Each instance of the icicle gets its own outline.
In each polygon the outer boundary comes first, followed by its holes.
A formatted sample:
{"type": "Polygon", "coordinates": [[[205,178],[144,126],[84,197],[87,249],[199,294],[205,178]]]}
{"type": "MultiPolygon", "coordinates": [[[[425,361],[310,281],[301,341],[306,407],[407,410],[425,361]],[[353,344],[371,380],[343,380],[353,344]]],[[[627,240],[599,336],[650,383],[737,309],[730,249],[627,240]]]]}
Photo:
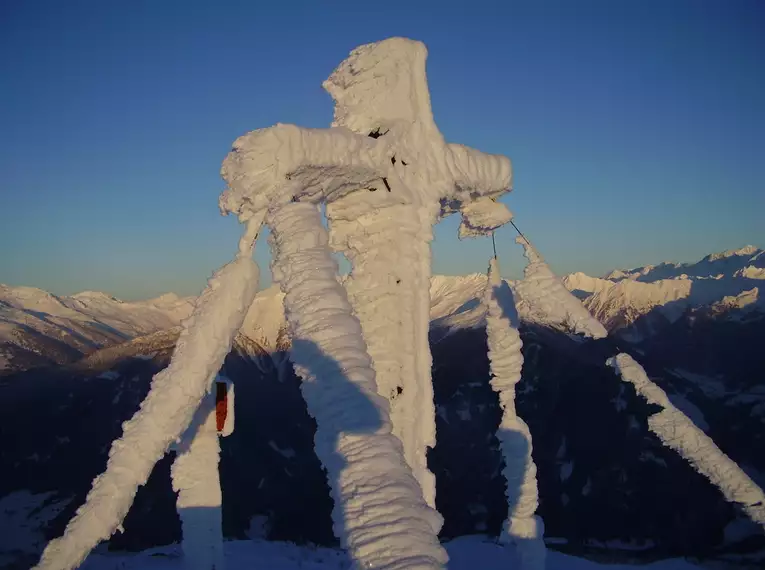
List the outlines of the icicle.
{"type": "Polygon", "coordinates": [[[400,442],[392,434],[387,400],[378,395],[375,377],[362,335],[360,323],[354,316],[344,288],[337,280],[337,268],[328,245],[328,237],[316,205],[295,202],[277,209],[269,218],[274,256],[273,272],[285,295],[285,311],[293,340],[292,356],[296,371],[303,379],[301,388],[310,412],[317,420],[315,450],[326,469],[335,504],[333,518],[335,531],[358,568],[393,570],[442,568],[448,559],[436,536],[443,520],[423,499],[421,490],[404,459],[400,442]]]}
{"type": "Polygon", "coordinates": [[[219,473],[220,445],[216,422],[215,394],[211,393],[205,396],[179,446],[178,455],[171,469],[172,487],[178,494],[176,503],[182,530],[182,545],[185,568],[192,570],[224,570],[222,522],[222,497],[219,473]]]}
{"type": "Polygon", "coordinates": [[[169,367],[154,376],[149,393],[134,416],[123,424],[123,436],[112,444],[106,470],[94,480],[86,500],[69,523],[63,536],[48,543],[36,568],[47,570],[76,568],[100,541],[109,538],[123,521],[139,486],[145,484],[155,463],[161,458],[171,443],[183,433],[221,366],[253,300],[258,288],[258,267],[250,257],[241,255],[213,275],[200,297],[191,316],[185,320],[169,367]]]}
{"type": "Polygon", "coordinates": [[[676,451],[696,469],[718,487],[728,501],[738,504],[753,521],[765,527],[765,494],[740,467],[720,450],[713,441],[686,416],[672,404],[664,391],[650,380],[642,366],[625,352],[609,359],[607,364],[620,374],[623,381],[633,384],[637,392],[649,402],[662,407],[662,411],[649,417],[648,421],[649,429],[659,437],[664,445],[676,451]]]}
{"type": "Polygon", "coordinates": [[[497,435],[505,462],[503,473],[507,481],[508,518],[504,525],[501,540],[515,545],[520,555],[524,570],[542,570],[545,564],[544,527],[541,518],[534,515],[538,505],[538,492],[536,476],[536,467],[531,456],[532,444],[530,431],[524,421],[517,416],[515,405],[515,386],[520,381],[523,361],[521,350],[522,342],[518,331],[519,321],[511,289],[501,278],[497,258],[492,258],[489,269],[487,287],[484,301],[487,307],[487,331],[493,390],[498,393],[503,414],[497,435]]]}
{"type": "Polygon", "coordinates": [[[547,324],[559,325],[575,333],[598,339],[609,335],[603,325],[597,321],[574,295],[567,290],[534,247],[523,236],[519,236],[515,242],[523,245],[528,263],[524,271],[524,279],[516,284],[515,289],[519,299],[518,308],[526,318],[547,324]]]}

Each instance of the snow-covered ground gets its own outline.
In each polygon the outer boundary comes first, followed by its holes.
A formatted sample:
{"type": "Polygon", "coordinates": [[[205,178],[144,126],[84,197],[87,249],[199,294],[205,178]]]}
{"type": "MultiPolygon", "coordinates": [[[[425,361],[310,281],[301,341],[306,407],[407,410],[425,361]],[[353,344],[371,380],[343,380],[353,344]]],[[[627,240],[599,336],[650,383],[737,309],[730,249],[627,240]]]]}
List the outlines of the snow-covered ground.
{"type": "MultiPolygon", "coordinates": [[[[350,561],[340,550],[300,546],[290,543],[258,541],[231,541],[224,543],[227,570],[249,569],[259,570],[348,570],[350,561]]],[[[486,536],[477,535],[458,538],[444,544],[450,558],[448,570],[506,570],[519,567],[516,555],[511,546],[503,546],[486,536]]],[[[94,552],[80,568],[83,570],[179,570],[184,567],[179,546],[174,545],[132,554],[94,552]]],[[[623,564],[603,564],[553,551],[548,551],[546,566],[547,570],[635,570],[642,568],[653,570],[696,570],[705,567],[683,559],[668,559],[643,565],[623,564]]]]}

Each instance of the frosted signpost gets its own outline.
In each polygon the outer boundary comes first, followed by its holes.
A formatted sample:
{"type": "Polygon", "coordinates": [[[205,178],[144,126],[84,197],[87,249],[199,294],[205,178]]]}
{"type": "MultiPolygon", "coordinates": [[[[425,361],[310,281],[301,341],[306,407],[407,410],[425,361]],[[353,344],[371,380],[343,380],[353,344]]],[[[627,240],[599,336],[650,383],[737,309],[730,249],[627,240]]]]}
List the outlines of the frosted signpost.
{"type": "Polygon", "coordinates": [[[178,454],[171,468],[172,488],[178,493],[176,503],[182,529],[182,546],[187,568],[197,570],[224,570],[222,518],[222,496],[219,473],[220,446],[218,437],[225,437],[231,434],[234,428],[234,386],[227,378],[219,376],[214,384],[216,391],[205,396],[195,414],[191,424],[182,437],[179,443],[173,446],[178,454]]]}
{"type": "Polygon", "coordinates": [[[436,485],[426,463],[427,448],[436,442],[428,340],[430,255],[433,224],[444,214],[462,212],[461,235],[487,233],[511,219],[509,211],[493,199],[511,189],[510,160],[445,142],[433,121],[425,73],[425,45],[399,37],[356,48],[324,85],[336,101],[335,122],[330,129],[307,129],[281,124],[239,137],[223,165],[222,174],[229,186],[218,202],[223,213],[235,213],[246,226],[237,258],[214,275],[184,325],[169,367],[155,376],[149,393],[135,416],[123,424],[123,436],[112,444],[106,470],[94,480],[92,489],[63,534],[48,544],[37,568],[76,568],[98,542],[109,538],[120,526],[139,486],[145,483],[154,465],[187,428],[219,370],[257,290],[259,273],[251,254],[263,223],[270,227],[274,277],[285,294],[285,312],[293,343],[290,356],[302,380],[302,391],[310,414],[317,420],[315,451],[326,468],[334,502],[333,529],[359,569],[442,569],[448,558],[437,537],[443,519],[434,509],[436,485]],[[353,266],[347,291],[339,282],[330,244],[345,252],[353,266]],[[332,238],[323,224],[319,206],[326,203],[332,238]],[[391,353],[389,342],[404,350],[391,353]]]}

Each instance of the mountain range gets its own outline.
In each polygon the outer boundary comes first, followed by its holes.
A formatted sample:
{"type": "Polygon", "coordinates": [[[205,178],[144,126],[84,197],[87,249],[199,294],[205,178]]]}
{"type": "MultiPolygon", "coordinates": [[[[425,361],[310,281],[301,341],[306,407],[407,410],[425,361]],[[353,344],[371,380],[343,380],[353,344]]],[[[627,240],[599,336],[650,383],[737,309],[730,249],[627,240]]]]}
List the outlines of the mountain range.
{"type": "MultiPolygon", "coordinates": [[[[549,547],[603,561],[644,561],[680,555],[754,567],[765,562],[765,536],[702,476],[647,431],[647,418],[654,411],[604,363],[617,352],[630,352],[678,406],[762,487],[765,482],[765,384],[761,375],[765,367],[765,312],[757,281],[764,278],[765,256],[760,249],[749,247],[708,256],[693,265],[664,263],[592,278],[577,272],[560,280],[609,330],[608,338],[592,339],[574,333],[564,318],[546,317],[529,283],[512,282],[521,319],[524,366],[517,397],[518,410],[531,429],[539,480],[540,506],[549,547]]],[[[0,289],[1,354],[5,354],[5,375],[0,380],[0,520],[0,569],[29,568],[47,540],[60,534],[107,460],[109,448],[148,391],[152,376],[169,363],[182,319],[189,314],[194,299],[171,296],[129,304],[95,292],[60,298],[32,288],[0,289]]],[[[221,442],[224,534],[230,538],[256,537],[334,546],[327,479],[313,449],[314,420],[308,414],[289,357],[290,340],[284,324],[281,292],[275,286],[259,292],[222,370],[236,384],[236,430],[221,442]]],[[[482,297],[486,276],[434,276],[431,283],[431,343],[438,442],[427,458],[437,482],[437,507],[445,519],[441,535],[444,540],[476,533],[497,535],[507,514],[501,456],[495,434],[502,410],[490,385],[482,297]]],[[[136,550],[176,542],[181,534],[168,473],[175,453],[169,451],[138,494],[120,533],[98,549],[136,550]]]]}
{"type": "MultiPolygon", "coordinates": [[[[701,311],[729,319],[746,319],[749,314],[765,311],[765,297],[759,290],[765,283],[765,250],[747,246],[743,248],[709,255],[695,263],[663,263],[627,270],[615,270],[601,277],[592,277],[579,272],[564,276],[561,281],[610,332],[628,341],[638,341],[654,334],[687,312],[701,311]]],[[[94,351],[176,326],[192,312],[194,298],[169,293],[148,301],[124,302],[104,293],[88,291],[64,298],[32,287],[11,287],[0,284],[0,375],[39,366],[71,363],[94,351]]],[[[486,282],[485,274],[473,274],[465,276],[433,276],[431,284],[431,317],[436,328],[449,330],[483,326],[484,312],[480,299],[486,282]]],[[[284,327],[283,296],[276,285],[259,292],[249,311],[241,333],[273,350],[284,327]]],[[[526,320],[539,320],[528,303],[519,298],[519,310],[526,320]]]]}
{"type": "Polygon", "coordinates": [[[11,287],[0,284],[0,374],[41,366],[73,362],[96,350],[121,343],[140,336],[176,326],[193,310],[193,298],[181,298],[171,293],[151,300],[138,302],[123,302],[105,293],[86,291],[67,297],[60,297],[33,287],[11,287]]]}

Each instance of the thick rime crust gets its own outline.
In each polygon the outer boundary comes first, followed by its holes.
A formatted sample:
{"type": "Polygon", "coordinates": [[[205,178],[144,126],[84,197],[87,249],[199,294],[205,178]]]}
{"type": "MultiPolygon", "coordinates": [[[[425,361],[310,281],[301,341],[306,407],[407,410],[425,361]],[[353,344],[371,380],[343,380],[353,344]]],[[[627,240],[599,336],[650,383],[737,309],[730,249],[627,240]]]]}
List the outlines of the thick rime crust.
{"type": "Polygon", "coordinates": [[[532,441],[530,431],[524,421],[517,416],[515,405],[516,384],[520,381],[523,359],[521,351],[522,343],[518,330],[519,320],[511,289],[501,278],[497,261],[494,257],[490,263],[487,286],[484,301],[487,307],[487,330],[492,389],[498,394],[503,413],[497,435],[505,462],[503,473],[507,483],[506,492],[509,510],[500,540],[515,544],[519,550],[525,570],[544,569],[545,551],[542,519],[535,516],[538,503],[537,470],[532,458],[532,441]]]}
{"type": "Polygon", "coordinates": [[[596,320],[575,296],[565,288],[561,280],[557,278],[536,249],[520,235],[515,241],[524,247],[528,263],[524,271],[524,279],[516,284],[515,289],[519,299],[518,310],[529,320],[560,325],[574,333],[598,339],[605,338],[608,334],[604,326],[596,320]]]}
{"type": "Polygon", "coordinates": [[[410,124],[416,121],[426,123],[430,129],[436,129],[432,116],[425,71],[427,49],[423,43],[405,38],[396,37],[356,47],[323,84],[335,101],[334,125],[346,127],[358,133],[384,133],[401,124],[410,124]]]}
{"type": "Polygon", "coordinates": [[[607,360],[607,364],[620,374],[623,381],[631,383],[637,392],[649,402],[662,407],[662,411],[649,417],[648,421],[649,429],[655,433],[666,446],[676,451],[696,469],[718,487],[728,501],[738,504],[753,521],[765,527],[765,494],[740,467],[720,450],[713,441],[684,414],[673,405],[664,391],[650,380],[642,366],[625,352],[607,360]]]}
{"type": "Polygon", "coordinates": [[[334,127],[345,127],[377,145],[385,145],[389,158],[379,182],[366,190],[384,189],[388,192],[361,192],[345,195],[329,203],[327,210],[333,247],[345,254],[354,266],[346,285],[352,305],[360,320],[378,378],[379,393],[390,401],[394,434],[402,441],[406,459],[422,487],[427,503],[435,507],[435,478],[427,467],[427,449],[435,445],[435,419],[429,341],[430,279],[432,227],[437,220],[444,200],[463,213],[471,235],[486,234],[511,219],[506,208],[492,200],[511,189],[511,162],[505,157],[490,155],[459,145],[446,144],[433,120],[425,72],[426,50],[422,43],[402,38],[394,38],[356,48],[323,85],[336,101],[334,127]],[[471,203],[484,200],[488,203],[470,208],[471,203]]]}
{"type": "Polygon", "coordinates": [[[185,320],[170,365],[154,377],[149,393],[134,416],[123,424],[123,436],[112,444],[106,470],[94,480],[85,502],[67,526],[64,535],[48,544],[37,567],[48,570],[76,568],[99,542],[109,538],[124,520],[139,485],[144,485],[155,464],[187,428],[203,397],[209,390],[257,292],[259,275],[257,266],[251,258],[240,257],[219,270],[210,280],[207,287],[198,299],[192,315],[185,320]]]}
{"type": "Polygon", "coordinates": [[[464,204],[460,211],[462,218],[461,224],[459,228],[459,238],[461,239],[485,235],[506,224],[513,218],[512,214],[505,205],[489,197],[484,197],[464,204]]]}
{"type": "Polygon", "coordinates": [[[308,129],[286,124],[279,124],[272,127],[253,131],[238,138],[223,163],[221,174],[229,185],[218,201],[221,212],[237,214],[243,222],[255,213],[264,211],[273,204],[300,200],[317,202],[330,200],[347,192],[380,180],[388,161],[387,145],[383,142],[377,144],[374,139],[359,136],[344,128],[308,129]]]}
{"type": "MultiPolygon", "coordinates": [[[[421,485],[426,478],[427,464],[417,460],[419,448],[424,447],[416,427],[418,417],[432,415],[432,399],[417,399],[416,380],[430,380],[418,378],[417,373],[414,319],[419,280],[417,274],[418,264],[416,243],[420,232],[420,220],[415,209],[407,205],[390,206],[384,210],[372,209],[366,214],[354,219],[343,219],[344,199],[330,205],[328,211],[333,246],[345,253],[354,269],[345,283],[349,299],[360,322],[376,374],[378,393],[389,400],[393,432],[402,442],[406,459],[421,485]],[[391,217],[396,220],[395,225],[391,223],[391,217]]],[[[430,491],[423,486],[423,492],[430,505],[434,506],[434,488],[430,491]]]]}
{"type": "Polygon", "coordinates": [[[285,313],[293,340],[292,355],[296,371],[303,379],[302,390],[309,412],[318,421],[315,442],[316,452],[326,469],[335,504],[333,518],[335,531],[358,568],[394,570],[443,568],[448,558],[436,537],[442,518],[424,502],[421,490],[404,459],[401,443],[392,433],[387,400],[378,395],[375,377],[361,332],[361,325],[354,316],[344,288],[337,280],[336,267],[328,243],[329,239],[316,206],[304,203],[292,203],[276,210],[269,217],[274,255],[274,275],[285,295],[285,313]]]}

